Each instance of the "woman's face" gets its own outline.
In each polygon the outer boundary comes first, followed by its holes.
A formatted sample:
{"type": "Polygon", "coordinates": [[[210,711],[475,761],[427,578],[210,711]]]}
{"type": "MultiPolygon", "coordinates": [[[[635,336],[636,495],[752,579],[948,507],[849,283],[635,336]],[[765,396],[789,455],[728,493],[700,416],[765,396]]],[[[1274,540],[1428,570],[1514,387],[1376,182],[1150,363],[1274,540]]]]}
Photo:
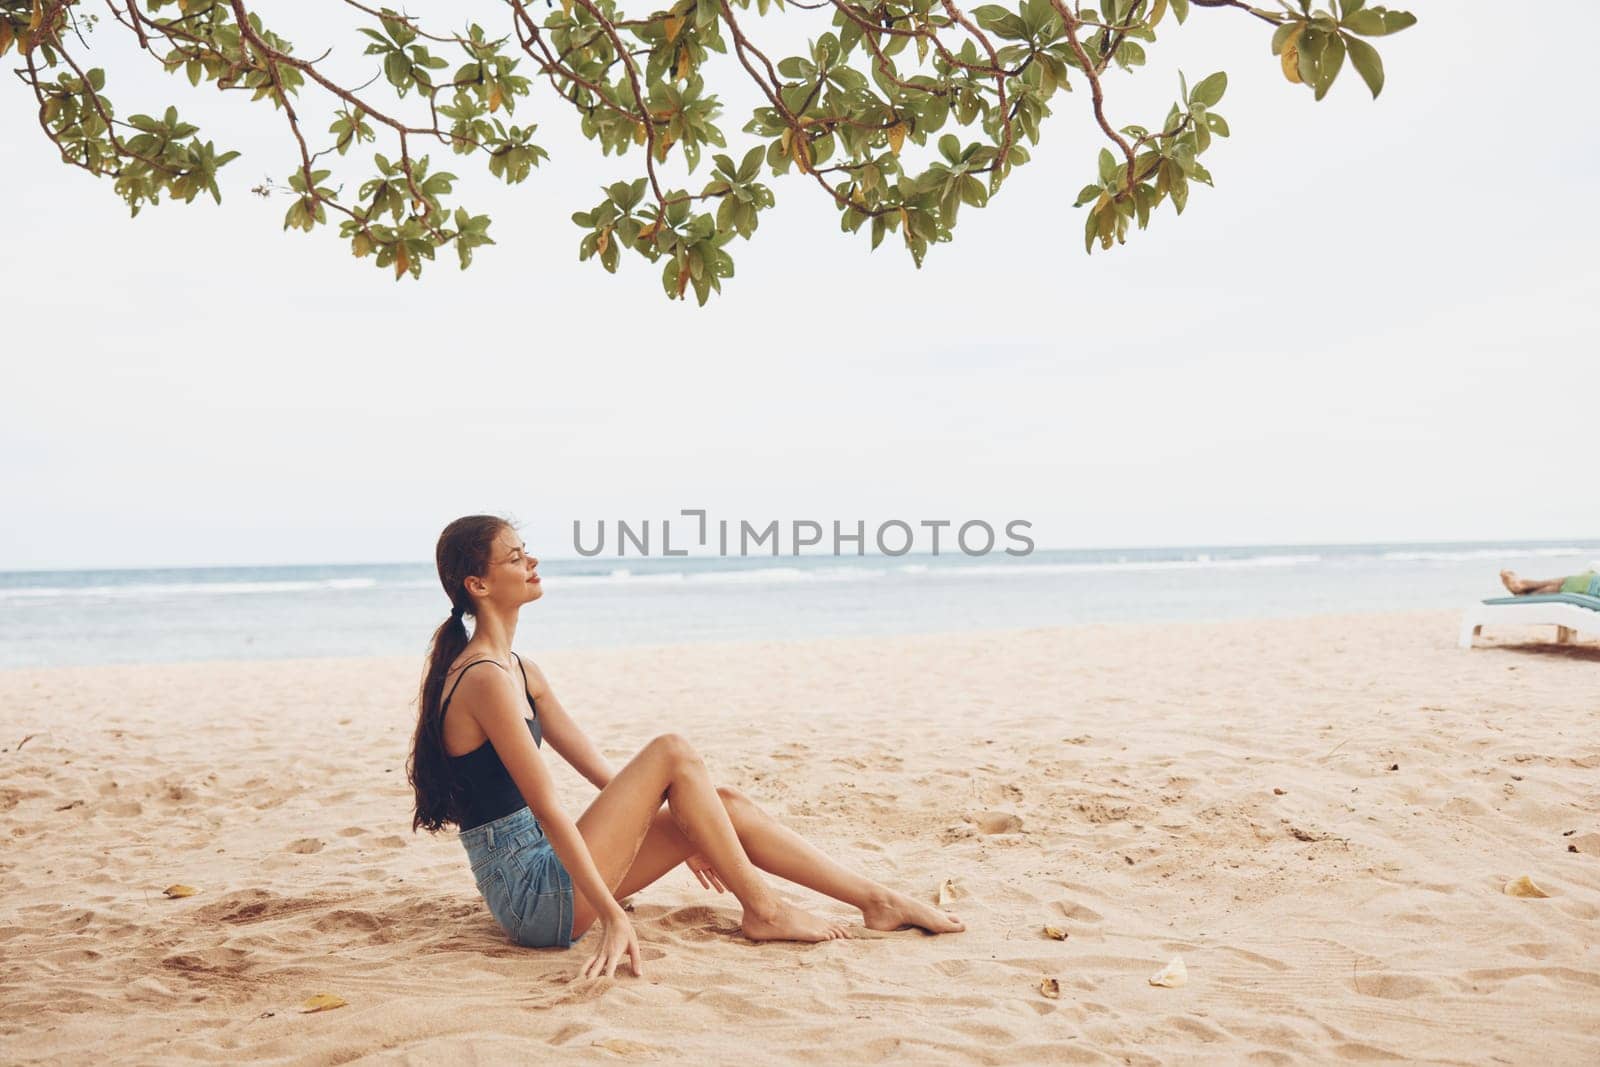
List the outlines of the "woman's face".
{"type": "Polygon", "coordinates": [[[522,539],[514,529],[506,527],[497,535],[490,553],[488,572],[483,578],[487,589],[483,599],[509,607],[519,606],[542,597],[542,583],[536,571],[538,560],[528,553],[522,539]]]}

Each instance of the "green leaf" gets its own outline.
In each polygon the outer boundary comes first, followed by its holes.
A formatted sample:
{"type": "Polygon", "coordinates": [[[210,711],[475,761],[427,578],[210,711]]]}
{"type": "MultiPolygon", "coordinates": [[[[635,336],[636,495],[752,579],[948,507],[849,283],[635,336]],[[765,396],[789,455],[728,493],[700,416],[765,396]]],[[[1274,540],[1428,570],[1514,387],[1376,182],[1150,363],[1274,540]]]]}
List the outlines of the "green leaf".
{"type": "Polygon", "coordinates": [[[1343,27],[1351,32],[1367,36],[1383,36],[1398,32],[1416,23],[1416,17],[1408,12],[1390,11],[1380,7],[1376,7],[1352,12],[1342,23],[1343,27]]]}
{"type": "Polygon", "coordinates": [[[385,74],[390,83],[402,90],[406,87],[410,77],[410,64],[404,55],[399,52],[391,52],[386,56],[384,64],[385,74]]]}
{"type": "Polygon", "coordinates": [[[974,9],[973,16],[980,27],[1006,39],[1023,40],[1028,37],[1028,30],[1021,17],[1004,7],[993,4],[987,4],[974,9]]]}
{"type": "Polygon", "coordinates": [[[1227,85],[1227,77],[1226,72],[1219,71],[1207,77],[1197,84],[1190,95],[1190,104],[1198,103],[1208,107],[1215,106],[1223,98],[1227,85]]]}
{"type": "Polygon", "coordinates": [[[1318,64],[1318,76],[1314,84],[1314,98],[1320,100],[1326,95],[1343,64],[1346,54],[1343,35],[1333,34],[1325,36],[1325,43],[1318,64]]]}
{"type": "Polygon", "coordinates": [[[1124,69],[1144,65],[1146,61],[1146,55],[1142,46],[1131,40],[1124,40],[1117,48],[1114,54],[1114,61],[1124,69]]]}
{"type": "Polygon", "coordinates": [[[757,146],[749,151],[742,161],[736,177],[743,182],[751,181],[759,175],[765,153],[761,147],[757,146]]]}
{"type": "Polygon", "coordinates": [[[1326,40],[1326,35],[1314,30],[1309,30],[1300,35],[1297,41],[1298,63],[1298,72],[1302,82],[1315,88],[1319,77],[1319,67],[1322,53],[1326,40]]]}
{"type": "Polygon", "coordinates": [[[1349,52],[1351,62],[1370,90],[1373,98],[1377,98],[1384,84],[1384,71],[1381,58],[1377,50],[1365,41],[1346,35],[1344,42],[1349,52]]]}
{"type": "Polygon", "coordinates": [[[1177,213],[1181,215],[1187,203],[1188,195],[1188,183],[1186,178],[1175,176],[1172,180],[1170,194],[1177,213]]]}
{"type": "Polygon", "coordinates": [[[988,193],[983,183],[976,176],[966,175],[962,181],[960,191],[963,202],[978,208],[984,207],[987,203],[988,193]]]}

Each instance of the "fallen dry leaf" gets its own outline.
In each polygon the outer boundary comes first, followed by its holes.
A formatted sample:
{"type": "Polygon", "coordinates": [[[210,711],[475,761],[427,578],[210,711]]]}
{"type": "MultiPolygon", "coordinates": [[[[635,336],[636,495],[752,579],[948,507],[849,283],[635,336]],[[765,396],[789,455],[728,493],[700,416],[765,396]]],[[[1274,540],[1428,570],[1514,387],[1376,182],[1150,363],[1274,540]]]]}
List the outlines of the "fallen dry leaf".
{"type": "Polygon", "coordinates": [[[1059,941],[1068,939],[1068,932],[1056,926],[1047,925],[1043,927],[1043,934],[1050,939],[1059,941]]]}
{"type": "Polygon", "coordinates": [[[942,908],[950,907],[956,897],[956,889],[953,880],[945,879],[938,888],[937,900],[938,906],[942,908]]]}
{"type": "Polygon", "coordinates": [[[319,993],[303,1001],[299,1010],[303,1013],[312,1013],[335,1009],[347,1005],[346,1001],[336,995],[324,993],[319,993]]]}
{"type": "Polygon", "coordinates": [[[624,1055],[633,1054],[648,1054],[654,1051],[652,1047],[642,1043],[622,1038],[608,1038],[591,1042],[593,1046],[603,1048],[609,1051],[624,1055]]]}
{"type": "Polygon", "coordinates": [[[1507,883],[1502,891],[1507,895],[1522,898],[1548,898],[1549,894],[1533,882],[1529,876],[1523,875],[1507,883]]]}
{"type": "Polygon", "coordinates": [[[197,891],[193,887],[181,884],[175,884],[168,887],[163,891],[166,896],[170,898],[180,898],[194,895],[197,891]]]}
{"type": "Polygon", "coordinates": [[[1043,978],[1040,983],[1040,991],[1043,996],[1050,999],[1059,999],[1060,995],[1059,982],[1054,978],[1043,978]]]}
{"type": "Polygon", "coordinates": [[[1184,986],[1187,982],[1187,971],[1186,966],[1181,956],[1175,956],[1162,970],[1151,976],[1148,980],[1152,986],[1175,988],[1184,986]]]}

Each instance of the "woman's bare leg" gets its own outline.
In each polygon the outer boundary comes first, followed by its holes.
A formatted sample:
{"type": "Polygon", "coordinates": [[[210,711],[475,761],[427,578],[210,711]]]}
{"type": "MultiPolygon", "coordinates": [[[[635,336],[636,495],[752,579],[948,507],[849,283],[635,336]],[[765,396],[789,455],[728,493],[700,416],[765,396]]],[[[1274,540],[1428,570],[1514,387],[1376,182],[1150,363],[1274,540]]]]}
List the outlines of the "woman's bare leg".
{"type": "Polygon", "coordinates": [[[783,825],[741,792],[728,786],[717,788],[738,831],[739,838],[751,860],[763,870],[861,909],[866,927],[877,930],[892,930],[911,925],[936,933],[964,931],[964,924],[953,914],[907,896],[846,867],[826,855],[793,830],[783,825]]]}
{"type": "MultiPolygon", "coordinates": [[[[653,740],[613,778],[576,823],[608,888],[617,889],[633,864],[663,799],[684,836],[715,866],[722,880],[745,908],[740,928],[753,940],[789,940],[818,941],[845,936],[845,929],[786,903],[773,892],[743,849],[730,818],[699,756],[680,735],[666,734],[653,740]]],[[[596,920],[596,911],[583,894],[574,894],[574,939],[596,920]]]]}
{"type": "MultiPolygon", "coordinates": [[[[721,786],[716,789],[749,859],[761,869],[861,909],[865,925],[874,930],[891,930],[914,925],[934,933],[962,931],[965,925],[955,915],[891,889],[841,865],[776,820],[736,788],[721,786]]],[[[615,891],[618,899],[631,895],[665,875],[696,850],[666,811],[658,811],[631,867],[615,891]]]]}
{"type": "Polygon", "coordinates": [[[1512,570],[1501,570],[1500,575],[1503,584],[1514,595],[1526,595],[1559,593],[1562,585],[1565,581],[1564,577],[1545,580],[1521,579],[1512,570]]]}
{"type": "Polygon", "coordinates": [[[669,809],[663,806],[655,813],[644,840],[633,863],[616,888],[614,896],[620,901],[652,884],[681,864],[695,852],[695,847],[678,826],[669,809]]]}

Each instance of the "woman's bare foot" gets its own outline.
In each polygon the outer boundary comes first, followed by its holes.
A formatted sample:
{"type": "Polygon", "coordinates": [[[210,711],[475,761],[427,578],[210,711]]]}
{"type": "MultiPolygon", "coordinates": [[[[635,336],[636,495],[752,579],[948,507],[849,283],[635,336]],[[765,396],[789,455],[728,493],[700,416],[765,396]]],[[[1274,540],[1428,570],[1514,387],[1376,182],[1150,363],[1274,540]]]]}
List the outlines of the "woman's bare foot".
{"type": "Polygon", "coordinates": [[[741,923],[741,931],[753,941],[784,940],[815,942],[848,937],[848,932],[842,924],[826,920],[787,903],[779,901],[770,913],[759,915],[746,908],[741,923]]]}
{"type": "Polygon", "coordinates": [[[1500,578],[1505,587],[1514,595],[1523,595],[1534,583],[1518,578],[1514,572],[1508,569],[1500,571],[1500,578]]]}
{"type": "Polygon", "coordinates": [[[918,901],[900,892],[885,890],[862,908],[865,925],[870,929],[882,931],[896,930],[904,926],[915,926],[934,934],[964,931],[965,926],[953,913],[942,911],[930,904],[918,901]]]}

